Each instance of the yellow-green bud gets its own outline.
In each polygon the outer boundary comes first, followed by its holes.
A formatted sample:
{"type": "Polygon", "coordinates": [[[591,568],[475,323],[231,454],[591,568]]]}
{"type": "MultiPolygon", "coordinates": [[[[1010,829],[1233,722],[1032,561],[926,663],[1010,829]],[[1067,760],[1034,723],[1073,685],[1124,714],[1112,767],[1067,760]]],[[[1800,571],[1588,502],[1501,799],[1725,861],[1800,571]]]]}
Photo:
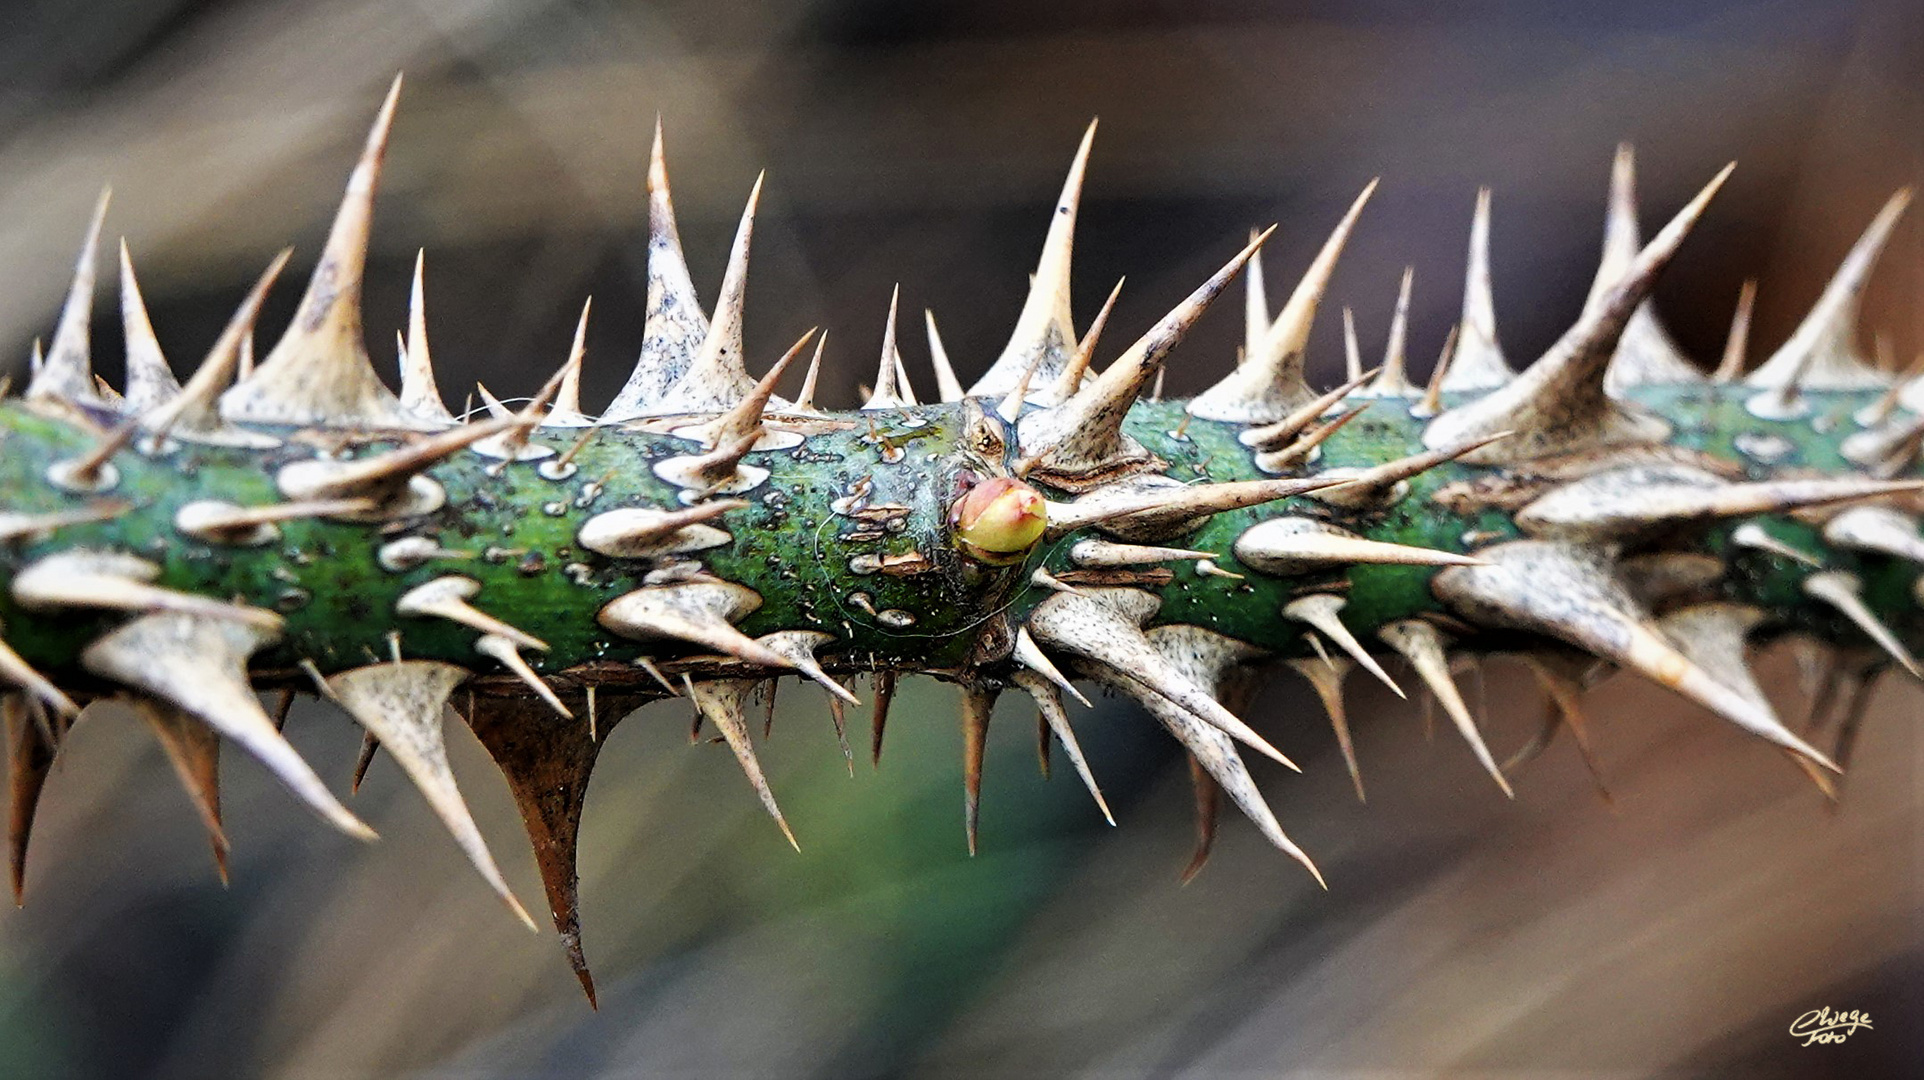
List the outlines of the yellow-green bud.
{"type": "Polygon", "coordinates": [[[965,552],[980,561],[995,564],[1014,563],[1041,539],[1047,524],[1045,500],[1035,489],[1017,480],[997,476],[977,484],[954,503],[950,516],[956,537],[965,552]]]}

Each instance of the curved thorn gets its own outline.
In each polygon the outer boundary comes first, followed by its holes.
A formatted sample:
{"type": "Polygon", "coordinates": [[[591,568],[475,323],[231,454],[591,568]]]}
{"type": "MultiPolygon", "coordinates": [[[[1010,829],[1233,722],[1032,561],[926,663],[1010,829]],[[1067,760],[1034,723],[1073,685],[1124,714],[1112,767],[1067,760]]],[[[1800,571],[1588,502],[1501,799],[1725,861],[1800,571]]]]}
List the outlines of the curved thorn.
{"type": "Polygon", "coordinates": [[[1093,119],[1083,136],[1058,199],[1024,305],[1008,342],[996,360],[968,391],[969,396],[1004,397],[1027,373],[1038,374],[1044,384],[1052,381],[1075,347],[1076,339],[1070,302],[1070,280],[1075,228],[1082,186],[1097,124],[1093,119]]]}
{"type": "Polygon", "coordinates": [[[538,928],[504,880],[456,783],[446,755],[443,717],[451,692],[471,674],[456,665],[420,660],[398,660],[364,666],[335,674],[324,683],[328,696],[350,714],[396,760],[477,872],[516,917],[532,932],[538,928]]]}
{"type": "Polygon", "coordinates": [[[1206,419],[1243,422],[1274,422],[1314,396],[1304,377],[1304,360],[1310,329],[1341,252],[1363,208],[1378,184],[1373,179],[1354,201],[1255,350],[1249,353],[1230,374],[1190,402],[1188,412],[1206,419]]]}
{"type": "Polygon", "coordinates": [[[1034,701],[1047,727],[1062,745],[1073,766],[1107,823],[1113,827],[1116,822],[1083,753],[1056,689],[1061,684],[1049,676],[1032,671],[1017,671],[1012,678],[1034,701]]]}
{"type": "Polygon", "coordinates": [[[1419,620],[1403,620],[1386,625],[1377,635],[1407,659],[1428,688],[1434,695],[1478,760],[1508,798],[1515,798],[1514,792],[1491,755],[1474,719],[1452,679],[1441,633],[1429,623],[1419,620]]]}
{"type": "Polygon", "coordinates": [[[1342,686],[1349,664],[1346,660],[1339,665],[1326,655],[1322,660],[1290,660],[1285,662],[1309,681],[1325,709],[1359,801],[1364,804],[1367,800],[1348,721],[1342,686]]]}
{"type": "Polygon", "coordinates": [[[91,358],[90,326],[96,281],[97,253],[106,210],[111,198],[111,188],[103,189],[96,202],[57,326],[46,353],[33,367],[25,395],[26,399],[74,402],[94,401],[96,397],[91,358]]]}
{"type": "Polygon", "coordinates": [[[1857,576],[1846,571],[1832,570],[1810,575],[1802,585],[1805,593],[1829,605],[1847,618],[1914,677],[1924,679],[1924,671],[1899,639],[1862,600],[1862,582],[1857,576]]]}
{"type": "Polygon", "coordinates": [[[1284,606],[1283,614],[1287,617],[1314,627],[1334,643],[1399,697],[1407,699],[1407,695],[1388,675],[1341,621],[1340,614],[1346,603],[1342,597],[1326,593],[1313,593],[1295,599],[1284,606]]]}
{"type": "Polygon", "coordinates": [[[549,684],[536,673],[519,652],[520,645],[514,640],[501,634],[489,633],[482,635],[474,644],[475,651],[496,660],[563,718],[572,719],[574,715],[561,701],[549,684]]]}
{"type": "Polygon", "coordinates": [[[1478,451],[1465,460],[1480,464],[1506,464],[1555,453],[1573,452],[1606,445],[1660,441],[1669,429],[1652,414],[1630,408],[1605,394],[1603,379],[1626,325],[1735,166],[1726,166],[1639,254],[1621,280],[1524,373],[1495,390],[1442,413],[1427,424],[1422,439],[1427,447],[1447,446],[1504,429],[1517,433],[1499,447],[1478,451]]]}
{"type": "Polygon", "coordinates": [[[1013,654],[1018,663],[1068,693],[1084,706],[1092,708],[1092,704],[1055,665],[1040,648],[1026,627],[1018,627],[1013,654]]]}
{"type": "Polygon", "coordinates": [[[684,673],[682,680],[688,696],[695,704],[701,715],[712,723],[722,734],[765,809],[794,849],[799,852],[799,844],[775,800],[751,743],[748,726],[743,714],[743,700],[753,680],[731,679],[697,683],[684,673]]]}

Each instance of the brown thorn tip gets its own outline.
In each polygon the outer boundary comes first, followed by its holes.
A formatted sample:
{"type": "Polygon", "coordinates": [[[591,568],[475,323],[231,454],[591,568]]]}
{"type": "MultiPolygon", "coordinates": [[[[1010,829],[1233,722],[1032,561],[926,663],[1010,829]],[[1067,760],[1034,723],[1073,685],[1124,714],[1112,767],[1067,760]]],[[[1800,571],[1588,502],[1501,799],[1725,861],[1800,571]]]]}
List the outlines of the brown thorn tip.
{"type": "Polygon", "coordinates": [[[983,760],[985,755],[986,736],[997,694],[995,689],[979,685],[964,686],[961,715],[961,723],[964,747],[965,831],[969,856],[974,857],[978,850],[979,815],[983,760]]]}

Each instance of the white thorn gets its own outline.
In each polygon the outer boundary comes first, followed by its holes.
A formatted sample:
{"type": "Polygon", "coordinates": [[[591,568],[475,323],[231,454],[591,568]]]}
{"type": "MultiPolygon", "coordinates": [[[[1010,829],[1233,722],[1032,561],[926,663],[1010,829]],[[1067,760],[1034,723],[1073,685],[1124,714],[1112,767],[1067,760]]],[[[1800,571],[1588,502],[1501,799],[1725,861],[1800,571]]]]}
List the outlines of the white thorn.
{"type": "Polygon", "coordinates": [[[1340,613],[1346,603],[1342,597],[1325,593],[1313,593],[1295,599],[1284,606],[1283,613],[1286,617],[1302,622],[1314,627],[1335,643],[1400,698],[1408,697],[1388,675],[1341,621],[1340,613]]]}
{"type": "Polygon", "coordinates": [[[1043,651],[1026,628],[1018,628],[1014,649],[1014,657],[1018,663],[1040,675],[1071,695],[1085,707],[1094,707],[1091,703],[1056,666],[1043,651]]]}
{"type": "Polygon", "coordinates": [[[1434,626],[1420,620],[1403,620],[1384,626],[1378,636],[1405,657],[1442,706],[1478,760],[1508,798],[1515,798],[1514,793],[1488,749],[1475,721],[1451,677],[1442,637],[1434,626]]]}

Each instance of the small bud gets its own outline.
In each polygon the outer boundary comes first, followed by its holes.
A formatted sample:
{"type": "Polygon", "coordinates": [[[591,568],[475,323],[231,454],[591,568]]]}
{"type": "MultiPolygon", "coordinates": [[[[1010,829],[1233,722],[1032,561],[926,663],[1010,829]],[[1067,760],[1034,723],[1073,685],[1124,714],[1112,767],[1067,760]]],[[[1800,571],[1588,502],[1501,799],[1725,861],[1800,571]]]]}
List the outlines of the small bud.
{"type": "Polygon", "coordinates": [[[950,517],[957,539],[966,553],[983,562],[1001,564],[1016,562],[1042,537],[1046,526],[1046,502],[1036,490],[1018,480],[998,476],[975,485],[954,504],[950,517]]]}

